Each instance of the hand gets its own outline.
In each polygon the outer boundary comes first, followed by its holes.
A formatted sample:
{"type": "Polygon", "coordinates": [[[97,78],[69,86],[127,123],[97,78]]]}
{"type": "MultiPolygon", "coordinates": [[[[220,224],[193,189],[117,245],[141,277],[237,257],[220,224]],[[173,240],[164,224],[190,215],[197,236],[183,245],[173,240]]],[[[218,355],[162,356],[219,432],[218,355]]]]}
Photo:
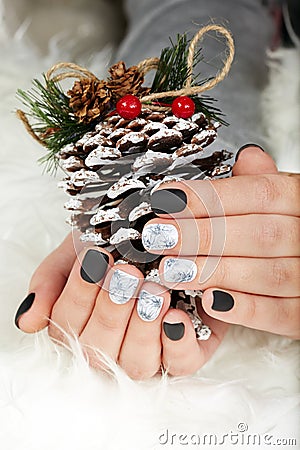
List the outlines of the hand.
{"type": "MultiPolygon", "coordinates": [[[[112,256],[99,248],[97,252],[107,255],[108,259],[107,267],[102,279],[95,284],[82,279],[81,265],[88,249],[82,250],[77,261],[71,234],[55,251],[45,259],[36,271],[30,283],[30,292],[35,292],[35,295],[30,295],[22,304],[16,316],[16,322],[20,329],[27,332],[35,332],[47,326],[50,317],[49,335],[57,341],[65,341],[65,332],[75,333],[84,347],[90,364],[101,369],[101,364],[95,356],[94,348],[107,354],[121,365],[132,378],[139,379],[149,378],[157,372],[161,363],[171,375],[186,375],[194,372],[210,358],[223,338],[228,326],[227,324],[208,316],[204,311],[200,312],[206,324],[210,326],[213,332],[209,340],[200,342],[196,340],[193,327],[187,315],[179,310],[168,310],[169,294],[153,283],[145,283],[140,272],[134,266],[126,265],[112,267],[112,256]],[[110,281],[116,269],[136,277],[139,281],[135,292],[125,305],[117,305],[112,302],[108,293],[110,281]],[[157,318],[151,322],[143,322],[137,311],[135,298],[144,288],[164,299],[164,304],[157,318]],[[60,327],[53,326],[52,321],[60,327]]],[[[235,175],[249,172],[251,164],[238,169],[235,175]]],[[[99,268],[99,264],[92,265],[99,268]]]]}
{"type": "Polygon", "coordinates": [[[150,378],[158,372],[162,364],[170,375],[186,375],[194,372],[206,362],[214,352],[224,335],[228,325],[208,317],[204,313],[204,320],[215,331],[209,340],[198,345],[190,318],[181,310],[169,310],[170,296],[167,289],[157,284],[145,281],[141,272],[132,265],[113,265],[113,257],[102,248],[82,249],[77,257],[71,233],[60,246],[45,259],[35,272],[31,280],[29,290],[31,292],[21,305],[16,316],[16,325],[25,332],[35,332],[48,326],[48,333],[54,341],[68,343],[66,332],[76,336],[83,347],[90,365],[98,369],[105,369],[105,364],[97,357],[97,353],[102,352],[116,362],[134,379],[143,379],[150,378]],[[143,299],[150,300],[150,307],[140,309],[143,299]],[[152,314],[149,320],[145,320],[144,311],[152,314]],[[162,331],[166,330],[169,337],[162,331]]]}
{"type": "Polygon", "coordinates": [[[161,261],[160,268],[161,277],[166,286],[173,289],[199,289],[204,290],[202,305],[207,314],[221,321],[238,324],[295,338],[300,338],[299,263],[300,222],[299,179],[278,174],[276,167],[270,157],[258,147],[251,146],[241,151],[233,170],[234,178],[209,181],[172,182],[161,186],[152,196],[152,205],[160,217],[147,223],[143,231],[144,244],[150,252],[168,255],[161,261]]]}

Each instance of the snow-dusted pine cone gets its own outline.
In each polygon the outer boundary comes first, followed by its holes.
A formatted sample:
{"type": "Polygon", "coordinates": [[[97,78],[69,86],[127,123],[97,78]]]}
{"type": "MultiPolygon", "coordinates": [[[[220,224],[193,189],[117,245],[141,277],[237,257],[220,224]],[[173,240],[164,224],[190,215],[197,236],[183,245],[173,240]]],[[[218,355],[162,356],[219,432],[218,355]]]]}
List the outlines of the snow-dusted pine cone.
{"type": "MultiPolygon", "coordinates": [[[[97,125],[94,131],[89,132],[76,142],[63,148],[59,154],[60,164],[67,174],[65,178],[60,184],[71,197],[64,207],[73,212],[68,222],[82,231],[81,240],[105,247],[113,254],[115,261],[130,262],[137,266],[148,279],[158,279],[157,267],[161,258],[147,253],[143,246],[141,236],[143,225],[155,215],[151,212],[150,193],[158,183],[167,182],[171,180],[211,178],[228,173],[232,168],[224,162],[233,156],[227,150],[220,150],[211,154],[203,149],[216,139],[219,122],[209,122],[202,112],[195,114],[189,119],[176,118],[172,113],[154,112],[145,108],[139,117],[133,120],[125,120],[116,113],[97,125]]],[[[181,299],[190,304],[190,294],[182,291],[172,291],[173,305],[181,299]]]]}

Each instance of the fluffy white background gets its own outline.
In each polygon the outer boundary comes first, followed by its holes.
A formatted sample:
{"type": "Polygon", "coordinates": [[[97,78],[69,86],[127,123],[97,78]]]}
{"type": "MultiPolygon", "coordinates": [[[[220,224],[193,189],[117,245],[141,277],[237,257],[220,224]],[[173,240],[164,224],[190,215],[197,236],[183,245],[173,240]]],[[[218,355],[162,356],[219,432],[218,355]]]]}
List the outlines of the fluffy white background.
{"type": "MultiPolygon", "coordinates": [[[[115,378],[97,374],[87,367],[75,342],[72,354],[52,345],[45,332],[34,335],[24,335],[13,326],[13,319],[17,307],[26,294],[28,281],[32,272],[42,258],[59,243],[68,230],[64,222],[65,214],[62,207],[65,197],[56,187],[57,180],[41,173],[41,169],[36,163],[42,149],[27,135],[13,113],[16,106],[15,91],[17,87],[28,88],[31,79],[62,57],[72,57],[74,41],[71,46],[53,45],[48,58],[41,59],[33,45],[27,44],[20,30],[14,39],[5,34],[4,22],[1,29],[0,113],[1,135],[0,155],[1,211],[0,232],[1,267],[0,293],[0,450],[128,450],[143,450],[165,448],[196,448],[191,445],[180,445],[178,436],[183,433],[216,433],[221,440],[222,433],[238,433],[237,427],[242,421],[248,425],[248,433],[268,433],[277,438],[297,438],[300,443],[298,430],[299,346],[295,342],[265,333],[233,326],[222,345],[208,364],[195,376],[184,379],[157,379],[143,383],[132,382],[117,367],[113,367],[115,378]],[[178,434],[174,445],[160,445],[159,436],[167,430],[178,434]]],[[[299,102],[295,101],[295,93],[299,96],[299,79],[296,75],[297,51],[280,53],[284,63],[272,69],[272,79],[265,96],[266,125],[271,143],[276,141],[275,152],[284,170],[293,169],[299,150],[299,123],[295,119],[299,113],[299,102]],[[287,156],[287,149],[291,149],[294,160],[287,156]],[[284,103],[279,97],[284,91],[284,103]],[[281,125],[284,133],[278,132],[281,125]]],[[[94,61],[99,74],[99,67],[104,68],[107,58],[105,52],[98,55],[94,61]]],[[[244,448],[240,445],[224,445],[219,448],[244,448]]],[[[262,444],[256,447],[245,448],[271,448],[262,444]]]]}

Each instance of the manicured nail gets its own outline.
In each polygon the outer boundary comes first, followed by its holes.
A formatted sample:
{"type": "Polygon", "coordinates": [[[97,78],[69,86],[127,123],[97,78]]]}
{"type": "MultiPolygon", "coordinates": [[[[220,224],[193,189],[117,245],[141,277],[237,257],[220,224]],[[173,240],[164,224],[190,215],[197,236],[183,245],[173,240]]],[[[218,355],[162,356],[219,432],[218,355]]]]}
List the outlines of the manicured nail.
{"type": "Polygon", "coordinates": [[[139,283],[139,279],[123,271],[116,269],[114,272],[110,281],[109,290],[109,296],[112,302],[116,304],[124,304],[128,302],[134,295],[139,283]]]}
{"type": "Polygon", "coordinates": [[[247,148],[250,147],[254,147],[258,148],[264,152],[264,149],[260,146],[256,144],[252,143],[248,143],[248,144],[243,145],[237,152],[235,156],[235,162],[237,161],[239,157],[241,152],[247,148]]]}
{"type": "Polygon", "coordinates": [[[228,311],[232,309],[234,305],[234,300],[232,296],[228,293],[223,291],[218,290],[214,290],[216,291],[213,291],[213,303],[211,307],[214,311],[224,312],[228,311]]]}
{"type": "Polygon", "coordinates": [[[164,263],[164,277],[165,281],[173,283],[178,283],[189,282],[195,279],[197,272],[197,265],[191,260],[187,259],[167,258],[164,263]]]}
{"type": "Polygon", "coordinates": [[[140,292],[139,298],[137,304],[137,310],[139,317],[143,320],[148,322],[153,321],[159,316],[163,304],[164,298],[148,292],[145,289],[140,292]]]}
{"type": "Polygon", "coordinates": [[[180,322],[181,323],[170,323],[164,322],[163,324],[163,328],[166,335],[169,339],[173,341],[177,341],[181,339],[184,335],[185,329],[184,323],[180,322]]]}
{"type": "Polygon", "coordinates": [[[151,205],[152,211],[156,214],[169,214],[179,212],[184,210],[187,204],[187,197],[184,191],[179,189],[161,189],[154,192],[151,196],[151,205]]]}
{"type": "Polygon", "coordinates": [[[146,250],[161,250],[174,248],[178,242],[178,233],[177,229],[174,225],[166,224],[149,224],[144,227],[142,234],[142,242],[146,250]]]}
{"type": "Polygon", "coordinates": [[[105,253],[102,253],[96,250],[90,249],[92,250],[88,250],[82,262],[80,273],[83,280],[90,283],[97,283],[103,278],[108,266],[109,258],[105,253]]]}
{"type": "Polygon", "coordinates": [[[18,322],[19,322],[20,317],[30,309],[34,301],[35,297],[35,293],[30,293],[21,304],[18,309],[15,316],[15,325],[19,328],[18,322]]]}

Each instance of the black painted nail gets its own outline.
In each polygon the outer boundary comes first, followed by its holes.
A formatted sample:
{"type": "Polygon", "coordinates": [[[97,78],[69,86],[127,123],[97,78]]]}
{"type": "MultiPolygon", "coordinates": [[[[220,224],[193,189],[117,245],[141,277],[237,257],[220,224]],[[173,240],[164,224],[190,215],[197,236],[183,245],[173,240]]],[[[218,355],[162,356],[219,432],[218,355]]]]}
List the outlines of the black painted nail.
{"type": "Polygon", "coordinates": [[[169,214],[179,212],[185,209],[187,202],[187,197],[184,191],[177,189],[162,189],[154,192],[151,197],[151,205],[152,209],[155,214],[169,214]]]}
{"type": "Polygon", "coordinates": [[[237,161],[241,152],[245,149],[249,147],[256,147],[263,151],[264,153],[264,149],[260,146],[257,144],[252,143],[248,143],[248,144],[243,145],[237,152],[235,156],[235,162],[237,161]]]}
{"type": "Polygon", "coordinates": [[[83,280],[90,283],[97,283],[103,278],[108,266],[109,259],[108,255],[107,255],[96,250],[90,249],[92,250],[88,250],[82,262],[80,273],[83,280]]]}
{"type": "Polygon", "coordinates": [[[232,296],[228,293],[223,291],[218,290],[214,290],[216,291],[213,291],[213,300],[212,309],[216,311],[224,312],[228,311],[232,309],[234,305],[234,300],[232,296]]]}
{"type": "Polygon", "coordinates": [[[28,311],[31,307],[34,301],[35,297],[35,293],[30,293],[21,304],[18,309],[15,316],[15,325],[19,328],[18,322],[21,316],[28,311]]]}
{"type": "Polygon", "coordinates": [[[184,335],[185,327],[184,323],[180,322],[181,323],[170,323],[164,322],[163,324],[163,328],[166,335],[170,340],[176,341],[180,340],[183,336],[184,335]]]}

